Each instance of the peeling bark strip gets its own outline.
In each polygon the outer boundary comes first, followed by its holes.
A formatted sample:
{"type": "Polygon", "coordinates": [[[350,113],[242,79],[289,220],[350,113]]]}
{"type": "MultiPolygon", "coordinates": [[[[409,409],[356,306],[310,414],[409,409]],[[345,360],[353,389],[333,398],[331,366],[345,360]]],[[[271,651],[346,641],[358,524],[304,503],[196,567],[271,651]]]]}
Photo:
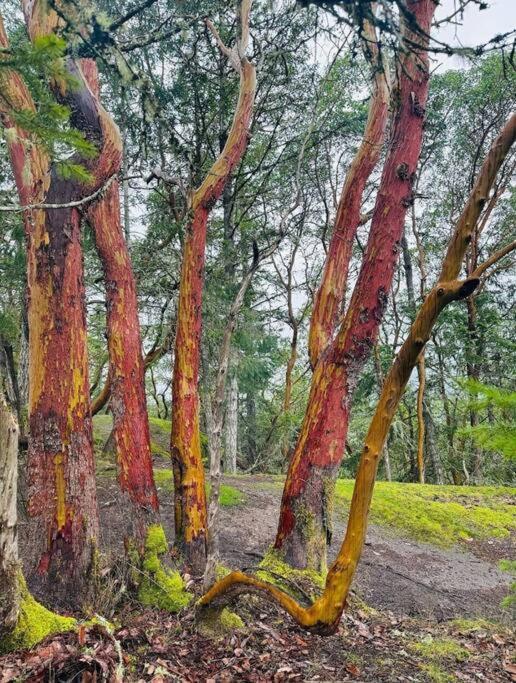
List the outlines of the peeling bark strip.
{"type": "MultiPolygon", "coordinates": [[[[427,40],[404,26],[402,38],[420,46],[420,51],[406,50],[400,58],[397,76],[397,89],[394,95],[396,105],[391,139],[374,210],[369,238],[359,274],[346,315],[334,340],[318,358],[319,343],[314,343],[313,357],[318,361],[315,367],[307,408],[297,444],[292,455],[283,494],[275,548],[282,551],[287,562],[298,568],[310,567],[319,571],[325,569],[327,544],[331,539],[331,504],[336,476],[342,459],[349,421],[351,401],[359,376],[375,343],[390,291],[407,209],[412,201],[412,184],[421,148],[424,110],[428,92],[428,73],[427,40]]],[[[409,0],[408,6],[424,35],[428,35],[436,5],[433,0],[409,0]]]]}
{"type": "Polygon", "coordinates": [[[201,185],[190,197],[190,221],[185,233],[178,306],[172,390],[172,425],[171,448],[174,477],[176,542],[184,553],[186,561],[195,571],[202,572],[206,559],[207,527],[207,514],[204,471],[202,462],[200,441],[198,383],[199,371],[202,313],[202,302],[207,224],[210,212],[221,195],[232,172],[241,159],[247,144],[256,88],[255,68],[246,58],[249,30],[250,0],[243,0],[239,12],[240,36],[233,50],[229,50],[221,41],[212,24],[207,22],[219,45],[240,75],[239,97],[232,125],[224,148],[201,185]]]}
{"type": "MultiPolygon", "coordinates": [[[[29,368],[30,388],[29,397],[28,502],[34,556],[30,572],[34,587],[48,600],[80,601],[82,590],[87,582],[92,550],[98,533],[98,514],[96,505],[86,346],[83,275],[78,212],[75,208],[58,211],[33,211],[24,213],[27,247],[27,269],[28,319],[30,329],[29,368]]],[[[15,129],[8,145],[20,200],[23,204],[77,198],[82,191],[76,184],[62,181],[51,168],[44,152],[28,140],[23,131],[15,129]]],[[[7,104],[35,109],[24,83],[17,75],[4,71],[2,90],[7,93],[7,104]]],[[[9,111],[3,110],[3,121],[9,125],[9,111]]],[[[2,29],[0,37],[3,46],[7,46],[7,39],[2,29]]]]}
{"type": "MultiPolygon", "coordinates": [[[[136,287],[130,257],[121,224],[119,189],[118,180],[109,186],[103,197],[88,207],[87,217],[93,231],[97,250],[102,264],[106,291],[109,368],[110,407],[113,417],[113,430],[118,466],[118,478],[122,492],[127,496],[125,540],[127,548],[135,546],[143,554],[148,525],[159,522],[159,504],[153,476],[151,448],[144,379],[144,366],[137,303],[136,287]]],[[[83,72],[99,107],[98,74],[96,66],[91,60],[84,60],[83,72]]]]}
{"type": "Polygon", "coordinates": [[[109,368],[111,395],[109,406],[113,416],[113,429],[118,465],[118,477],[121,490],[127,495],[125,543],[136,543],[139,550],[143,552],[148,525],[158,523],[159,505],[153,475],[151,449],[144,380],[144,365],[141,349],[141,341],[134,276],[120,220],[119,188],[117,181],[109,189],[104,197],[88,210],[88,219],[93,229],[97,251],[101,260],[106,284],[107,314],[107,333],[110,364],[109,368]]]}
{"type": "Polygon", "coordinates": [[[378,162],[384,140],[388,117],[389,95],[389,77],[377,46],[375,29],[369,22],[364,21],[364,50],[372,62],[371,66],[374,72],[373,91],[369,106],[368,117],[361,144],[347,172],[338,207],[333,233],[326,258],[322,279],[315,297],[309,332],[309,354],[311,366],[315,367],[320,356],[331,340],[337,326],[345,291],[354,238],[361,221],[361,202],[367,181],[378,162]]]}
{"type": "Polygon", "coordinates": [[[516,139],[516,115],[513,115],[493,144],[482,167],[465,209],[456,226],[445,257],[439,280],[426,298],[387,376],[373,417],[366,436],[357,472],[345,537],[336,559],[328,573],[323,594],[309,608],[303,608],[291,597],[274,586],[239,572],[233,572],[214,585],[199,601],[201,606],[207,606],[226,599],[231,594],[246,592],[258,592],[283,607],[299,625],[324,635],[334,633],[338,626],[364,545],[370,508],[378,464],[390,427],[406,385],[439,315],[448,304],[471,295],[488,269],[511,251],[516,249],[516,241],[499,250],[483,263],[464,281],[457,281],[452,273],[459,273],[468,244],[467,235],[477,224],[483,205],[479,198],[488,195],[498,171],[516,139]],[[441,278],[450,272],[453,278],[447,282],[441,278]]]}
{"type": "Polygon", "coordinates": [[[21,569],[18,558],[18,552],[16,526],[17,516],[17,476],[18,454],[18,428],[15,420],[8,408],[2,394],[0,393],[0,564],[0,640],[12,630],[17,622],[20,602],[19,583],[19,573],[21,569]]]}

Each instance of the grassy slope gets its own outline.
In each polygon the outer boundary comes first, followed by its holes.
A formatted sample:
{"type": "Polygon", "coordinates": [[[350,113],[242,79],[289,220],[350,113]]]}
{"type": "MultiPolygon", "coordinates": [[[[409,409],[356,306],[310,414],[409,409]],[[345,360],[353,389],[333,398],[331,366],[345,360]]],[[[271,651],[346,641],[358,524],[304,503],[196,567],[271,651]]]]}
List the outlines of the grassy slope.
{"type": "MultiPolygon", "coordinates": [[[[443,547],[449,547],[462,540],[504,537],[516,531],[516,489],[505,487],[489,487],[443,486],[378,482],[375,487],[371,510],[372,522],[395,528],[414,538],[443,547]]],[[[353,480],[339,480],[336,489],[336,511],[347,512],[353,489],[353,480]]]]}
{"type": "MultiPolygon", "coordinates": [[[[376,483],[371,512],[373,522],[396,529],[410,537],[444,547],[449,547],[460,541],[475,538],[482,539],[508,536],[512,532],[516,532],[516,489],[505,487],[458,487],[380,482],[376,483]]],[[[154,454],[168,458],[170,433],[170,422],[150,417],[150,423],[152,450],[154,454]]],[[[341,516],[347,514],[353,488],[353,480],[341,479],[337,482],[335,506],[336,513],[341,516]]],[[[111,430],[111,416],[99,415],[94,418],[94,436],[97,448],[101,449],[111,430]]],[[[245,497],[237,488],[224,484],[221,488],[221,505],[232,506],[244,503],[245,497]]],[[[172,490],[172,474],[170,469],[160,469],[156,471],[156,484],[165,490],[172,490]]],[[[280,491],[283,485],[283,477],[272,475],[256,485],[280,491]]],[[[250,483],[250,478],[242,475],[242,481],[250,483]]]]}

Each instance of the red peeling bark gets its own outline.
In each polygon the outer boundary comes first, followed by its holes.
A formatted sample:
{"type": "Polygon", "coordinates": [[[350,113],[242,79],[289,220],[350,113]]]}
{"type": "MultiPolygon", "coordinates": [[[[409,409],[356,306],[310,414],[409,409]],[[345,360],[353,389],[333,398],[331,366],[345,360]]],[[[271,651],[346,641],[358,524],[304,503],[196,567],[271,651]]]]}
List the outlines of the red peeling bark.
{"type": "Polygon", "coordinates": [[[172,426],[171,449],[174,478],[175,502],[175,523],[176,543],[184,554],[187,564],[195,571],[202,572],[206,561],[207,525],[207,513],[204,470],[202,460],[200,440],[198,386],[202,317],[202,302],[207,224],[210,211],[220,197],[233,170],[242,158],[247,142],[255,95],[255,68],[244,57],[241,61],[240,82],[240,94],[232,126],[225,146],[203,183],[192,195],[190,202],[191,220],[186,229],[184,240],[177,319],[172,389],[172,426]]]}
{"type": "MultiPolygon", "coordinates": [[[[27,210],[24,215],[27,246],[27,278],[28,318],[30,330],[29,365],[30,388],[29,392],[28,507],[33,555],[29,576],[33,588],[44,600],[59,604],[81,604],[91,576],[91,565],[98,535],[98,514],[96,501],[86,344],[83,268],[80,238],[80,219],[77,209],[27,210]]],[[[51,167],[45,152],[32,142],[24,132],[11,126],[10,109],[34,108],[34,104],[24,83],[18,75],[2,68],[3,121],[10,128],[9,151],[21,203],[65,203],[88,191],[73,182],[62,180],[51,167]]],[[[0,43],[7,48],[7,36],[0,25],[0,43]]]]}
{"type": "Polygon", "coordinates": [[[352,396],[360,374],[376,341],[391,286],[407,209],[413,201],[412,186],[421,147],[429,77],[425,35],[429,34],[435,7],[434,0],[410,0],[407,5],[424,34],[419,36],[405,26],[404,37],[419,46],[417,53],[413,49],[401,56],[397,77],[396,108],[391,139],[374,210],[369,238],[358,278],[344,319],[334,340],[322,353],[315,368],[307,407],[299,438],[291,458],[283,495],[275,547],[283,553],[287,561],[295,567],[324,569],[326,561],[326,546],[331,537],[331,504],[335,481],[343,455],[349,420],[352,396]]]}
{"type": "Polygon", "coordinates": [[[338,323],[345,291],[353,244],[357,230],[361,222],[361,207],[363,194],[368,180],[378,162],[383,144],[388,117],[389,97],[388,75],[384,70],[376,43],[375,29],[367,21],[364,27],[367,50],[372,52],[373,67],[375,74],[367,121],[362,142],[353,160],[346,176],[339,203],[333,232],[325,262],[322,278],[315,297],[309,332],[309,356],[311,365],[314,369],[320,355],[331,340],[338,323]]]}
{"type": "Polygon", "coordinates": [[[121,224],[118,182],[114,182],[108,189],[102,199],[92,205],[88,211],[88,218],[94,233],[96,248],[102,263],[106,287],[108,352],[110,365],[109,372],[111,393],[109,406],[113,416],[113,427],[119,471],[118,475],[121,491],[127,495],[128,503],[126,507],[125,532],[126,543],[133,541],[143,550],[148,525],[158,521],[159,504],[153,476],[152,459],[144,380],[144,363],[141,350],[141,340],[135,283],[130,259],[121,224]]]}
{"type": "MultiPolygon", "coordinates": [[[[100,199],[95,201],[87,210],[87,217],[93,232],[97,251],[102,264],[106,291],[109,367],[110,409],[113,416],[113,430],[118,466],[118,477],[121,490],[127,500],[125,522],[125,545],[143,552],[148,525],[159,521],[159,506],[153,473],[148,416],[147,412],[140,328],[135,281],[130,258],[121,223],[120,202],[118,181],[113,181],[100,199]]],[[[96,64],[90,60],[83,60],[81,68],[99,107],[98,74],[96,64]]],[[[117,171],[122,162],[119,157],[117,171]]]]}

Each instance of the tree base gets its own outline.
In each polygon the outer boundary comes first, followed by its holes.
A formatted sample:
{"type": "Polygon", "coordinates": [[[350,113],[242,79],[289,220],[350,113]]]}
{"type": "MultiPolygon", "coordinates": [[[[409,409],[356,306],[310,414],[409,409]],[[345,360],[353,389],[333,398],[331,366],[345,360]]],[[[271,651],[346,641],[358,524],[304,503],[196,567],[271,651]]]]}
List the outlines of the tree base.
{"type": "Polygon", "coordinates": [[[20,603],[18,620],[13,630],[0,641],[0,654],[19,649],[26,649],[32,647],[49,635],[69,631],[76,627],[77,622],[74,618],[61,616],[49,610],[39,603],[29,592],[26,586],[24,578],[20,571],[19,577],[20,603]]]}

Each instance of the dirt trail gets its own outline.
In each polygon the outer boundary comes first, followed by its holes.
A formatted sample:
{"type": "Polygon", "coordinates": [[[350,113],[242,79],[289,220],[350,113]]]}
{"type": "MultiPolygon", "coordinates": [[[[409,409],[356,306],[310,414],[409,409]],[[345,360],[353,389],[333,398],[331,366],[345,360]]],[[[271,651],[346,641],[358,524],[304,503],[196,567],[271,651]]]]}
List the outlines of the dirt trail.
{"type": "MultiPolygon", "coordinates": [[[[491,616],[505,621],[509,620],[508,610],[500,609],[500,602],[509,591],[512,576],[497,569],[495,555],[485,543],[482,547],[474,544],[475,554],[457,549],[446,550],[403,538],[388,528],[372,525],[368,529],[367,544],[360,563],[353,588],[370,606],[396,614],[442,620],[457,616],[468,617],[491,616]]],[[[256,567],[274,539],[282,488],[277,479],[266,475],[255,475],[247,477],[228,477],[224,480],[246,495],[246,504],[230,507],[222,507],[220,516],[222,561],[232,568],[256,567]]],[[[119,491],[113,470],[113,477],[99,476],[97,482],[101,521],[101,545],[104,552],[113,559],[123,553],[122,533],[124,509],[119,502],[119,491]]],[[[173,495],[162,489],[160,493],[162,519],[168,539],[173,540],[173,495]]],[[[20,531],[19,536],[21,556],[26,562],[30,554],[30,541],[25,531],[26,521],[22,512],[19,522],[20,531]]],[[[329,552],[329,560],[334,559],[344,534],[344,523],[336,519],[334,526],[333,543],[329,552]]],[[[504,548],[504,557],[515,556],[514,546],[504,548]]]]}
{"type": "MultiPolygon", "coordinates": [[[[419,616],[441,620],[457,616],[467,617],[488,616],[508,619],[507,610],[500,610],[500,601],[508,593],[511,580],[510,575],[499,570],[497,566],[466,551],[455,549],[441,549],[427,544],[401,538],[388,529],[371,524],[368,531],[366,545],[353,587],[371,607],[390,610],[399,615],[419,616]]],[[[221,541],[223,560],[232,568],[256,566],[274,538],[282,487],[274,486],[266,476],[257,476],[247,480],[241,477],[225,478],[227,482],[245,493],[247,500],[245,506],[221,509],[221,541]]],[[[343,537],[345,528],[343,522],[335,521],[333,541],[329,554],[330,561],[335,557],[343,537]]]]}

